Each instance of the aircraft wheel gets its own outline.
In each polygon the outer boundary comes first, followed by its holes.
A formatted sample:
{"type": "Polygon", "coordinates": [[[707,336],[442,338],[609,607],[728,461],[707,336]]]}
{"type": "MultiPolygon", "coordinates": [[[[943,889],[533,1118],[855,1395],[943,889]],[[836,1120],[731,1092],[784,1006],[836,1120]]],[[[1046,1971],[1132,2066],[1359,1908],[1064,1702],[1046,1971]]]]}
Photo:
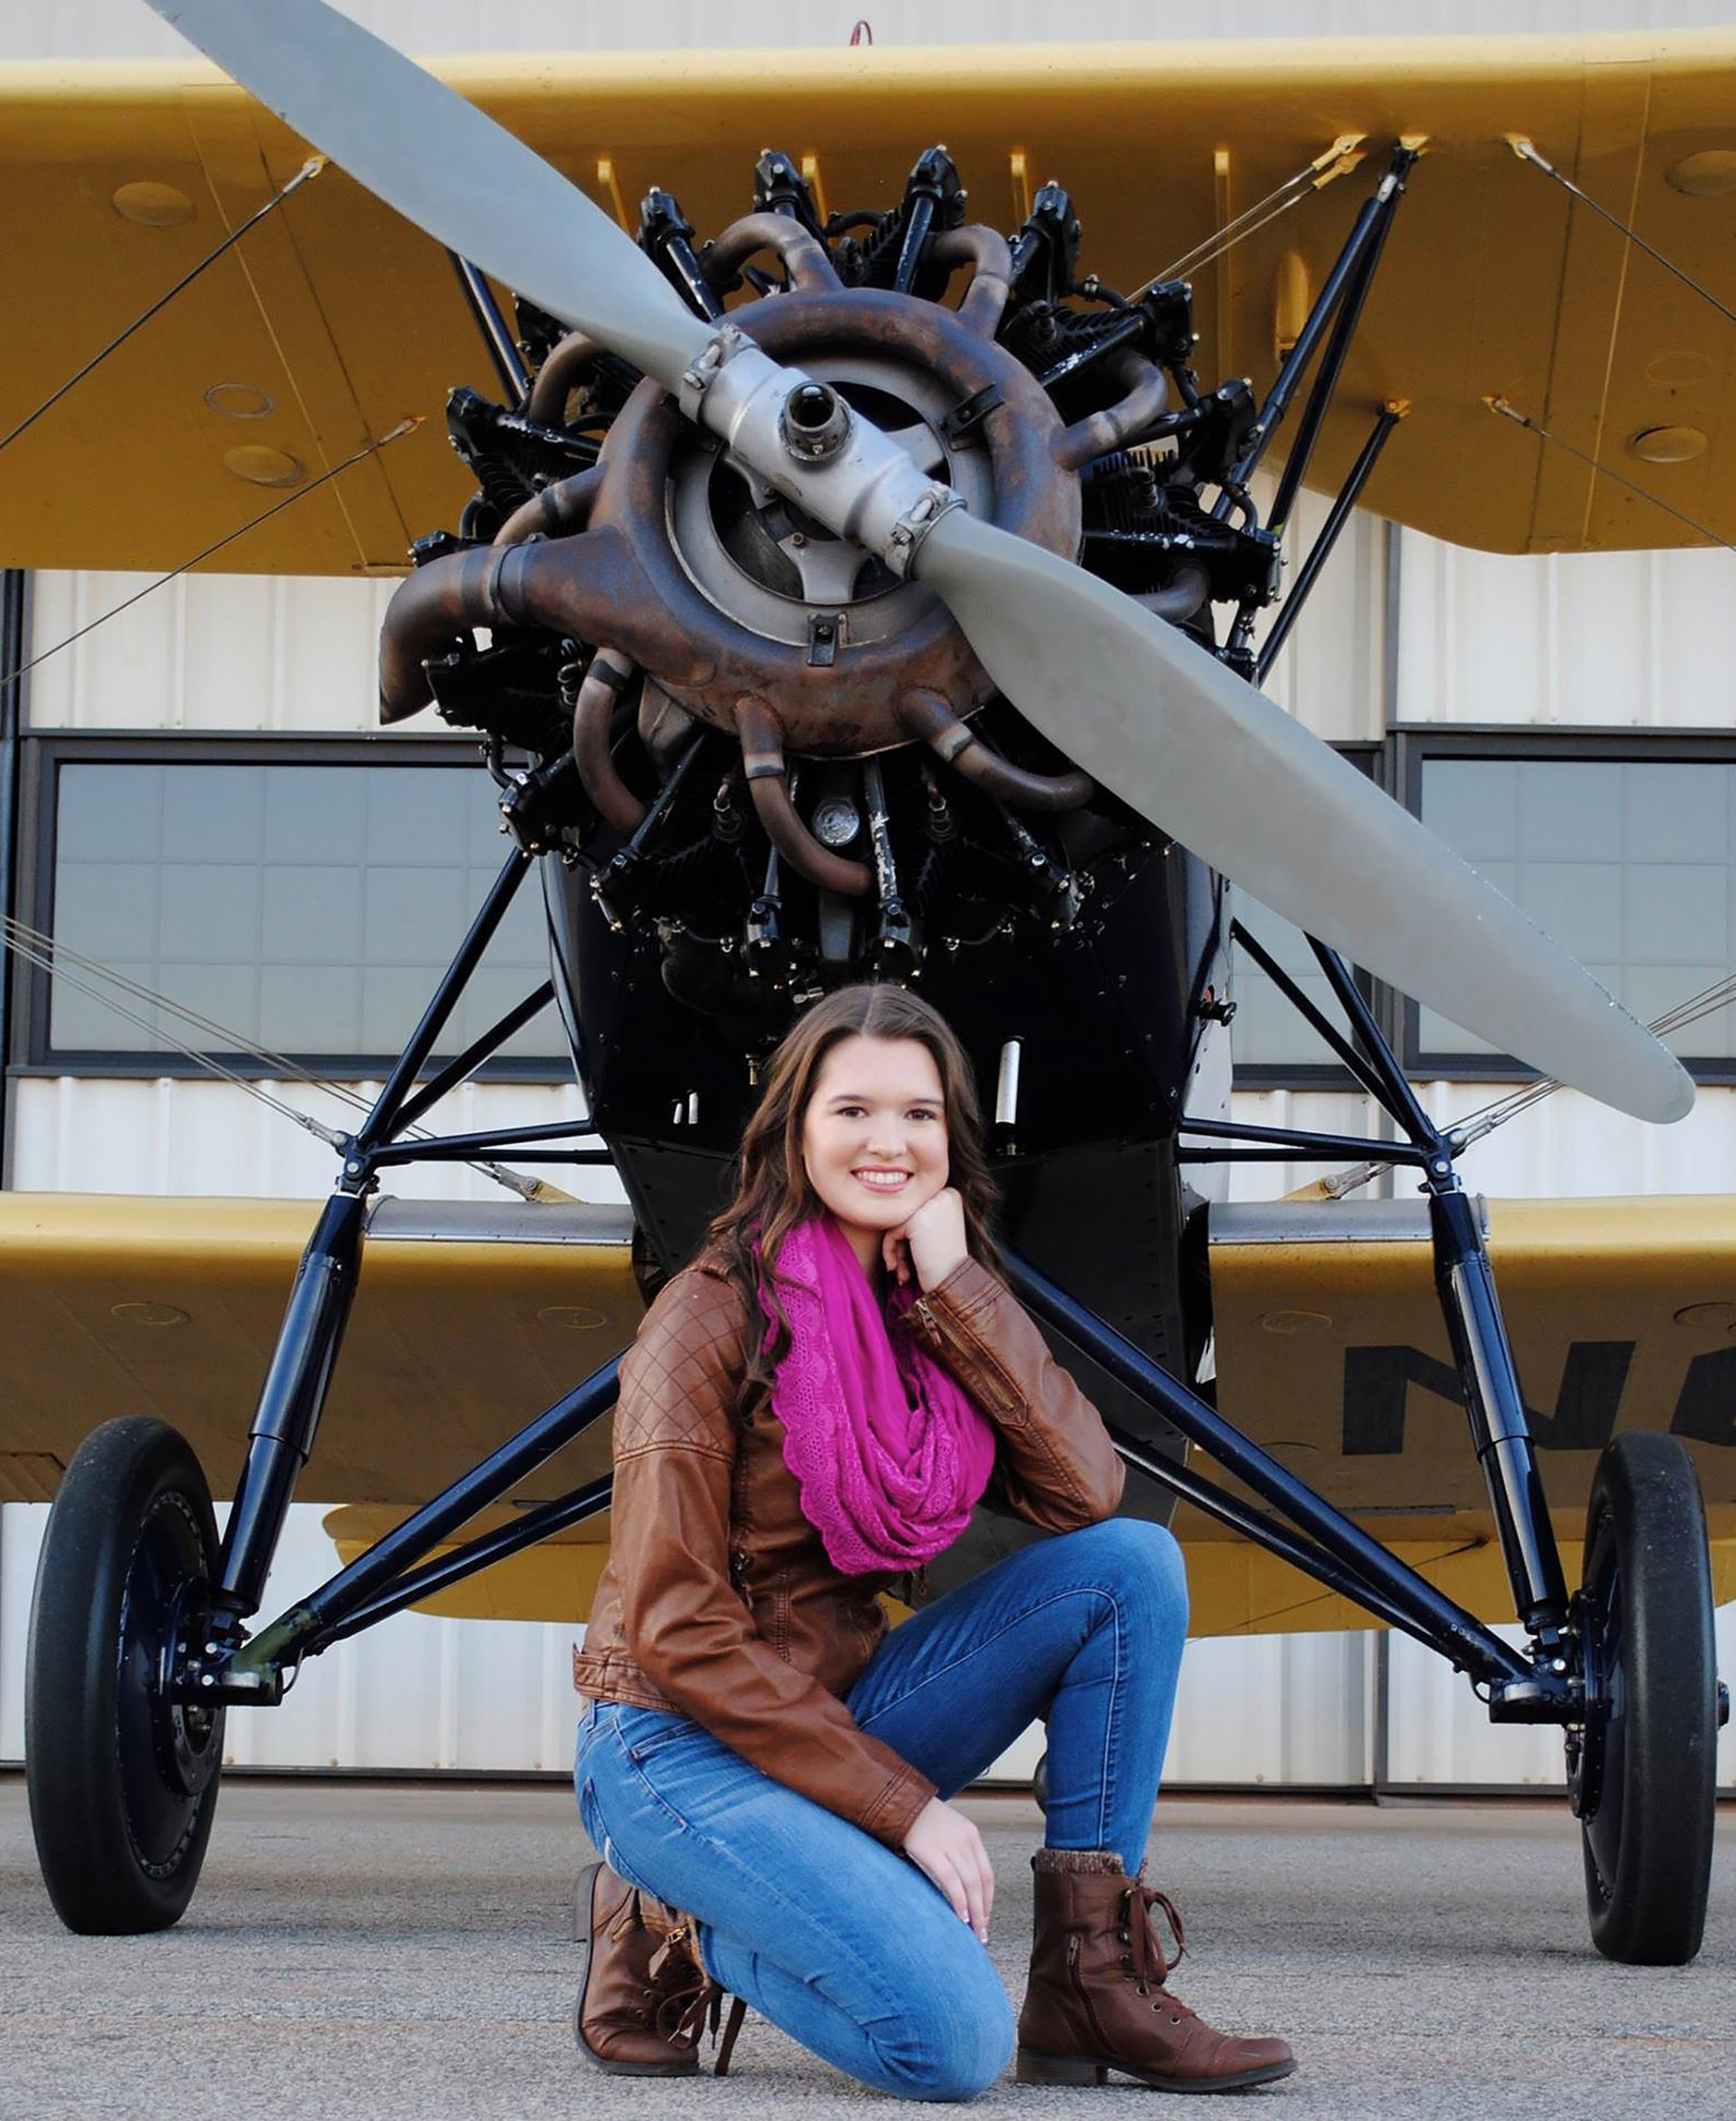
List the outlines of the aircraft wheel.
{"type": "Polygon", "coordinates": [[[68,1467],[48,1522],[33,1599],[26,1676],[26,1746],[29,1799],[40,1862],[54,1908],[68,1928],[82,1934],[126,1934],[164,1928],[179,1918],[194,1890],[211,1830],[222,1755],[223,1710],[183,1707],[167,1690],[184,1634],[202,1630],[218,1547],[209,1489],[193,1451],[177,1431],[155,1419],[128,1416],[105,1423],[86,1438],[68,1467]]]}
{"type": "Polygon", "coordinates": [[[1699,1951],[1706,1909],[1714,1836],[1718,1704],[1710,1562],[1702,1503],[1692,1461],[1678,1439],[1651,1432],[1617,1434],[1599,1457],[1588,1507],[1583,1587],[1574,1604],[1590,1706],[1582,1732],[1569,1734],[1568,1769],[1572,1806],[1581,1824],[1589,1919],[1594,1943],[1608,1958],[1627,1964],[1684,1964],[1699,1951]]]}

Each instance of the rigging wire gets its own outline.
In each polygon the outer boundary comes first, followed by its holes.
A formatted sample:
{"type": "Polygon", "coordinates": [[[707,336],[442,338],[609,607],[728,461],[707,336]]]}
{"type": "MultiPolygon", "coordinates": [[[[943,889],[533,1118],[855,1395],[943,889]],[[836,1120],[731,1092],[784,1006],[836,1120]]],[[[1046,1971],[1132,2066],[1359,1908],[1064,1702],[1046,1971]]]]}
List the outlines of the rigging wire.
{"type": "Polygon", "coordinates": [[[1362,135],[1341,135],[1331,147],[1266,195],[1135,289],[1128,301],[1134,301],[1161,282],[1175,279],[1211,263],[1238,243],[1258,232],[1308,194],[1355,165],[1362,135]]]}
{"type": "Polygon", "coordinates": [[[327,165],[325,156],[315,155],[275,193],[61,385],[0,440],[0,451],[7,447],[182,291],[258,224],[327,165]]]}
{"type": "MultiPolygon", "coordinates": [[[[1564,1087],[1560,1079],[1547,1077],[1527,1084],[1466,1115],[1445,1130],[1457,1154],[1536,1106],[1564,1087]]],[[[1736,1000],[1736,973],[1714,982],[1663,1013],[1647,1026],[1659,1038],[1685,1028],[1736,1000]]],[[[1375,1161],[1351,1167],[1315,1182],[1323,1194],[1337,1200],[1398,1167],[1390,1162],[1375,1161]]]]}
{"type": "Polygon", "coordinates": [[[1598,473],[1676,519],[1710,543],[1736,552],[1736,544],[1653,492],[1616,472],[1592,454],[1519,411],[1502,395],[1486,395],[1482,400],[1491,412],[1538,435],[1541,438],[1563,449],[1598,473]]]}
{"type": "Polygon", "coordinates": [[[339,1133],[225,1065],[213,1055],[194,1048],[96,985],[58,966],[56,950],[42,951],[9,931],[4,940],[23,959],[124,1019],[153,1038],[160,1038],[183,1056],[289,1119],[333,1148],[341,1149],[346,1139],[339,1133]]]}
{"type": "MultiPolygon", "coordinates": [[[[33,965],[78,991],[154,1037],[161,1037],[184,1056],[276,1110],[338,1150],[346,1146],[347,1137],[265,1090],[260,1084],[226,1067],[209,1051],[189,1045],[101,990],[62,968],[62,960],[198,1031],[224,1042],[224,1050],[239,1051],[284,1075],[364,1113],[371,1109],[371,1100],[352,1086],[316,1075],[296,1061],[72,949],[50,935],[11,916],[0,916],[0,941],[33,965]]],[[[528,1200],[547,1196],[548,1183],[492,1160],[471,1158],[467,1166],[528,1200]]],[[[414,1125],[404,1131],[413,1140],[438,1140],[436,1131],[414,1125]]]]}
{"type": "Polygon", "coordinates": [[[218,539],[67,636],[0,677],[0,688],[7,687],[163,586],[199,565],[250,531],[303,499],[343,473],[423,424],[425,415],[409,415],[382,436],[370,441],[338,464],[218,539]]]}
{"type": "Polygon", "coordinates": [[[1550,163],[1526,137],[1510,134],[1505,138],[1516,156],[1539,169],[1673,276],[1679,282],[1705,301],[1728,321],[1736,324],[1736,310],[1733,310],[1708,289],[1637,233],[1636,229],[1585,192],[1582,188],[1550,163]]]}

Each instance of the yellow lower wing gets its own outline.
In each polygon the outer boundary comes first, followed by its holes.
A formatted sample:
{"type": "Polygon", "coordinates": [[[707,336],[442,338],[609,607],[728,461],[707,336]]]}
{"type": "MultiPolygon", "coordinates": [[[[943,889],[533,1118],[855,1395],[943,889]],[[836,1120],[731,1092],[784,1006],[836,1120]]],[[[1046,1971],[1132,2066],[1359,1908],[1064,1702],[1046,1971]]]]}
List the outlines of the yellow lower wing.
{"type": "MultiPolygon", "coordinates": [[[[82,1437],[100,1421],[128,1412],[156,1415],[189,1437],[220,1499],[233,1490],[251,1415],[316,1207],[309,1202],[0,1194],[0,1499],[46,1499],[82,1437]]],[[[632,1340],[642,1310],[631,1266],[628,1210],[578,1204],[430,1204],[382,1200],[371,1213],[358,1294],[300,1500],[419,1504],[632,1340]]],[[[526,1499],[552,1497],[609,1468],[609,1424],[601,1422],[525,1484],[526,1499]]]]}
{"type": "MultiPolygon", "coordinates": [[[[1485,1620],[1513,1617],[1486,1498],[1449,1372],[1421,1205],[1279,1203],[1215,1211],[1211,1252],[1219,1402],[1230,1417],[1412,1564],[1485,1620]]],[[[347,1559],[630,1340],[640,1316],[627,1210],[573,1204],[480,1205],[384,1201],[373,1210],[358,1296],[301,1499],[336,1504],[326,1524],[347,1559]]],[[[310,1203],[0,1194],[0,1500],[47,1499],[82,1434],[113,1415],[154,1413],[188,1434],[221,1496],[230,1490],[299,1256],[316,1213],[310,1203]]],[[[1673,1429],[1694,1456],[1707,1502],[1718,1597],[1736,1597],[1736,1204],[1694,1198],[1489,1203],[1489,1237],[1570,1583],[1575,1580],[1585,1498],[1598,1448],[1617,1426],[1673,1429]]],[[[1366,1615],[1186,1508],[1175,1524],[1188,1550],[1195,1634],[1362,1627],[1366,1615]]],[[[607,1513],[440,1594],[429,1611],[504,1618],[582,1619],[608,1550],[607,1513]]],[[[602,1422],[524,1485],[518,1502],[557,1495],[608,1469],[609,1425],[602,1422]]],[[[469,1534],[510,1517],[511,1503],[465,1527],[469,1534]]]]}

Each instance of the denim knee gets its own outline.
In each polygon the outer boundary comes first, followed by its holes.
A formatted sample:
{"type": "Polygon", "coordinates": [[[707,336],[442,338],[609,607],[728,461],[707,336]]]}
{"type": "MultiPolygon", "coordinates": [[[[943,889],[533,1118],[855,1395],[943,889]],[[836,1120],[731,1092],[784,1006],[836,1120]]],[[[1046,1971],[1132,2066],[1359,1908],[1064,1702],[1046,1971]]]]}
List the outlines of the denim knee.
{"type": "Polygon", "coordinates": [[[946,1993],[932,1993],[906,2008],[893,2053],[883,2048],[880,2055],[887,2088],[903,2097],[932,2101],[959,2101],[974,2099],[1001,2077],[1012,2058],[1015,2035],[1012,2011],[999,1979],[985,1961],[987,1982],[964,1983],[946,1993]]]}
{"type": "Polygon", "coordinates": [[[1185,1618],[1188,1605],[1185,1566],[1180,1545],[1166,1527],[1143,1519],[1116,1516],[1063,1536],[1111,1576],[1117,1589],[1131,1592],[1147,1588],[1156,1602],[1172,1606],[1185,1618]]]}

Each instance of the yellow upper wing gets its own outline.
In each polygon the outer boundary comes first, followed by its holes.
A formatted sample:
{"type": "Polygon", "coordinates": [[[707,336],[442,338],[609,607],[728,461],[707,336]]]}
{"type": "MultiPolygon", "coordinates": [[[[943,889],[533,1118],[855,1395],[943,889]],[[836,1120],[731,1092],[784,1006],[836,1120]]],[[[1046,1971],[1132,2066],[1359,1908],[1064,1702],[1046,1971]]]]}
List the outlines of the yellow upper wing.
{"type": "MultiPolygon", "coordinates": [[[[1497,394],[1725,538],[1736,538],[1729,324],[1510,149],[1515,133],[1723,297],[1736,295],[1736,33],[1459,40],[514,57],[441,60],[436,68],[630,224],[653,184],[674,191],[702,235],[750,207],[753,161],[768,142],[805,159],[828,208],[891,206],[918,151],[945,141],[970,186],[974,214],[1015,229],[1038,184],[1053,177],[1071,189],[1085,226],[1084,264],[1124,289],[1149,278],[1347,135],[1361,138],[1361,161],[1195,277],[1202,375],[1272,375],[1278,334],[1320,282],[1394,139],[1426,139],[1315,468],[1321,485],[1336,485],[1383,401],[1412,407],[1366,496],[1371,507],[1430,533],[1494,550],[1551,551],[1699,543],[1683,523],[1487,411],[1497,394]],[[1635,437],[1676,429],[1680,461],[1650,462],[1635,437]]],[[[428,424],[224,551],[224,569],[335,573],[397,571],[412,537],[455,519],[469,483],[447,450],[438,416],[450,385],[491,385],[489,364],[440,249],[333,169],[302,189],[0,458],[0,564],[170,568],[415,413],[428,424]]],[[[212,68],[186,63],[0,68],[0,248],[9,276],[2,433],[295,173],[306,148],[212,68]]]]}

